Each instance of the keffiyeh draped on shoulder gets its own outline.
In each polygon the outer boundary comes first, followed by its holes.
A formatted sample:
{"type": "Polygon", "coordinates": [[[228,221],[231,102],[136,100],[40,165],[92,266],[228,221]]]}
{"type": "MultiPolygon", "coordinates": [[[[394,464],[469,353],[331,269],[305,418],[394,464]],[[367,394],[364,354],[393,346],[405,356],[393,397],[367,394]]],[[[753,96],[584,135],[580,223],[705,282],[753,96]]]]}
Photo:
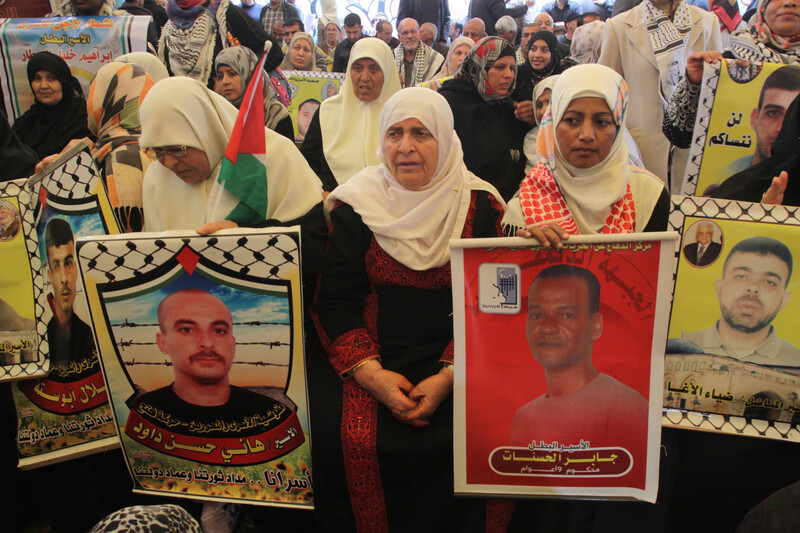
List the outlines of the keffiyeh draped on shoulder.
{"type": "MultiPolygon", "coordinates": [[[[414,71],[412,79],[412,84],[417,85],[429,80],[438,72],[444,62],[444,58],[437,52],[420,41],[417,48],[414,63],[414,71]]],[[[399,73],[401,81],[405,79],[404,48],[402,44],[396,47],[394,51],[396,68],[399,73]]]]}
{"type": "Polygon", "coordinates": [[[760,0],[758,7],[755,23],[748,27],[732,32],[730,40],[730,50],[736,58],[749,61],[758,61],[774,63],[793,64],[800,64],[800,34],[789,37],[785,37],[775,34],[766,23],[765,16],[767,5],[772,1],[781,1],[779,0],[760,0]]]}

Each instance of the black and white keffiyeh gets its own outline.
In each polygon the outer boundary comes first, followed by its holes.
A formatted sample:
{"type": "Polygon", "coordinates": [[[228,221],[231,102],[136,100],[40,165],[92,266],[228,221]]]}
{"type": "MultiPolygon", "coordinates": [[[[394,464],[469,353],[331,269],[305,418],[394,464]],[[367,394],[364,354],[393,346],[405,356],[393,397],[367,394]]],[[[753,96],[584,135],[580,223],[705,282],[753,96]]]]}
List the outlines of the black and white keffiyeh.
{"type": "MultiPolygon", "coordinates": [[[[437,52],[420,41],[417,48],[414,63],[414,71],[412,81],[412,85],[418,85],[432,78],[438,71],[445,59],[437,52]]],[[[405,79],[405,68],[404,59],[405,49],[402,44],[396,47],[394,52],[395,62],[402,84],[405,79]]]]}
{"type": "Polygon", "coordinates": [[[691,15],[685,0],[679,0],[672,21],[665,12],[653,4],[651,0],[643,0],[646,19],[647,29],[660,74],[660,84],[661,96],[665,105],[669,100],[686,68],[686,43],[691,30],[691,15]]]}

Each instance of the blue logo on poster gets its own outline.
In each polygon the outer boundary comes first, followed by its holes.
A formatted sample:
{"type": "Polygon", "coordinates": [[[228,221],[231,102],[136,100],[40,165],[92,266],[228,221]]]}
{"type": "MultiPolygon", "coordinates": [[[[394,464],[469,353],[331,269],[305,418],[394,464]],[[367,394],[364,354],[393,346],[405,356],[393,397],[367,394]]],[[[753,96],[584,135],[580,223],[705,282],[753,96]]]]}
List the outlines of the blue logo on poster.
{"type": "Polygon", "coordinates": [[[479,302],[481,311],[488,313],[513,314],[519,312],[520,302],[520,267],[514,264],[484,263],[479,268],[479,302]]]}
{"type": "Polygon", "coordinates": [[[517,299],[518,275],[514,268],[509,268],[497,267],[497,278],[496,287],[498,291],[498,295],[503,298],[502,304],[507,305],[516,305],[518,300],[517,299]]]}

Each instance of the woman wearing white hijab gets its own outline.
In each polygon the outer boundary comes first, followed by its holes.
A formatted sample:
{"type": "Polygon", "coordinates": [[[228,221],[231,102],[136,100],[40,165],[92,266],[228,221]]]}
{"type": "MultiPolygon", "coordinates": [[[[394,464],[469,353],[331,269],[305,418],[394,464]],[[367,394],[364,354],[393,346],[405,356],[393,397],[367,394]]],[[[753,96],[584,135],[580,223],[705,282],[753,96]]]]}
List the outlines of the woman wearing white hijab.
{"type": "Polygon", "coordinates": [[[595,21],[579,26],[574,32],[571,45],[571,56],[578,64],[593,63],[597,63],[599,58],[601,46],[605,25],[605,21],[595,21]]]}
{"type": "Polygon", "coordinates": [[[630,166],[628,160],[627,133],[624,122],[628,96],[627,84],[617,73],[607,67],[589,64],[576,66],[563,73],[554,86],[549,110],[545,112],[536,147],[539,161],[522,183],[517,196],[510,202],[503,223],[507,234],[537,238],[543,246],[560,247],[570,234],[621,233],[666,230],[670,199],[662,181],[648,171],[630,166]]]}
{"type": "Polygon", "coordinates": [[[378,120],[383,106],[388,99],[400,89],[400,83],[394,65],[394,57],[388,45],[379,39],[360,39],[352,48],[344,81],[338,94],[324,101],[310,123],[301,151],[311,167],[321,179],[325,190],[333,190],[336,186],[345,182],[365,167],[379,164],[377,153],[380,143],[378,132],[378,120]]]}
{"type": "Polygon", "coordinates": [[[114,61],[133,64],[140,66],[147,72],[156,83],[169,77],[169,74],[164,64],[153,54],[146,52],[131,52],[117,57],[114,61]]]}
{"type": "MultiPolygon", "coordinates": [[[[176,229],[194,229],[206,223],[224,220],[241,201],[216,180],[224,153],[239,111],[223,97],[211,91],[198,82],[186,77],[174,77],[155,84],[140,108],[142,134],[139,142],[143,149],[155,151],[158,161],[149,166],[144,178],[145,231],[160,231],[176,229]]],[[[266,128],[268,200],[264,221],[273,219],[284,222],[296,219],[304,215],[322,200],[320,183],[290,141],[266,128]]]]}
{"type": "Polygon", "coordinates": [[[498,236],[503,204],[499,192],[466,169],[459,140],[453,129],[453,116],[443,96],[424,88],[408,88],[398,92],[385,103],[379,122],[380,164],[362,170],[327,196],[325,210],[331,222],[328,252],[323,267],[315,307],[318,330],[330,362],[325,379],[316,379],[311,401],[335,394],[343,395],[339,420],[328,400],[329,419],[325,425],[315,425],[315,491],[327,521],[349,531],[418,530],[421,522],[431,531],[459,530],[480,507],[472,501],[460,508],[452,496],[452,300],[450,282],[449,239],[498,236]]]}

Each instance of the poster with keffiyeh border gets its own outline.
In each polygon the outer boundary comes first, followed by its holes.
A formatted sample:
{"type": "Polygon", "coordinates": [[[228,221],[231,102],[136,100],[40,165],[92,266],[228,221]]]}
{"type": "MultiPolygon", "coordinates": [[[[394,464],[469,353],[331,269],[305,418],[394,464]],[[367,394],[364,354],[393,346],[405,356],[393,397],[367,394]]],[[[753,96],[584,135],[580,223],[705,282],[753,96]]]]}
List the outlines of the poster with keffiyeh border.
{"type": "Polygon", "coordinates": [[[455,493],[460,494],[524,497],[556,497],[655,501],[658,481],[663,363],[676,236],[674,232],[640,234],[572,236],[561,250],[532,246],[529,238],[451,240],[455,360],[454,409],[455,493]]]}
{"type": "Polygon", "coordinates": [[[75,246],[78,237],[119,233],[103,181],[85,142],[81,141],[61,155],[40,174],[30,177],[25,186],[29,192],[34,219],[33,230],[37,261],[32,262],[33,274],[42,280],[42,290],[37,291],[37,329],[43,336],[42,344],[47,347],[49,371],[46,377],[12,382],[12,391],[18,418],[17,441],[20,468],[32,468],[81,456],[118,446],[104,382],[96,349],[83,287],[80,281],[75,246]]]}
{"type": "Polygon", "coordinates": [[[209,236],[180,232],[130,234],[82,239],[77,249],[119,437],[136,492],[217,501],[308,508],[313,506],[309,424],[305,374],[298,228],[274,230],[228,230],[209,236]]]}
{"type": "Polygon", "coordinates": [[[81,85],[84,95],[88,94],[89,87],[97,71],[105,64],[126,53],[147,51],[147,31],[150,18],[140,16],[97,17],[60,17],[20,19],[0,19],[0,85],[4,99],[3,103],[10,122],[23,113],[33,104],[34,98],[27,77],[27,62],[35,53],[47,51],[59,56],[68,64],[73,76],[81,85]]]}
{"type": "Polygon", "coordinates": [[[291,92],[291,101],[287,109],[292,119],[294,127],[295,142],[299,144],[303,142],[312,118],[324,100],[337,95],[344,80],[344,73],[295,71],[288,70],[283,72],[288,80],[291,92]]]}
{"type": "Polygon", "coordinates": [[[0,256],[3,260],[3,275],[0,284],[0,381],[5,381],[39,377],[45,375],[49,369],[49,363],[46,333],[41,320],[44,309],[38,299],[43,290],[43,277],[41,272],[30,192],[25,187],[26,179],[0,183],[0,256]]]}
{"type": "Polygon", "coordinates": [[[681,245],[675,261],[675,287],[666,353],[663,392],[664,410],[663,423],[667,426],[795,442],[800,442],[800,331],[796,325],[800,301],[792,296],[800,293],[800,278],[794,270],[800,255],[800,208],[705,198],[673,196],[670,227],[681,234],[681,245]],[[701,244],[705,246],[702,257],[697,253],[701,244]]]}
{"type": "Polygon", "coordinates": [[[800,70],[797,66],[723,59],[720,63],[705,64],[689,158],[686,167],[681,194],[700,196],[707,196],[725,180],[769,156],[772,143],[780,129],[786,109],[800,90],[797,86],[798,73],[786,78],[786,68],[800,70]],[[788,82],[792,90],[784,89],[788,82]]]}

